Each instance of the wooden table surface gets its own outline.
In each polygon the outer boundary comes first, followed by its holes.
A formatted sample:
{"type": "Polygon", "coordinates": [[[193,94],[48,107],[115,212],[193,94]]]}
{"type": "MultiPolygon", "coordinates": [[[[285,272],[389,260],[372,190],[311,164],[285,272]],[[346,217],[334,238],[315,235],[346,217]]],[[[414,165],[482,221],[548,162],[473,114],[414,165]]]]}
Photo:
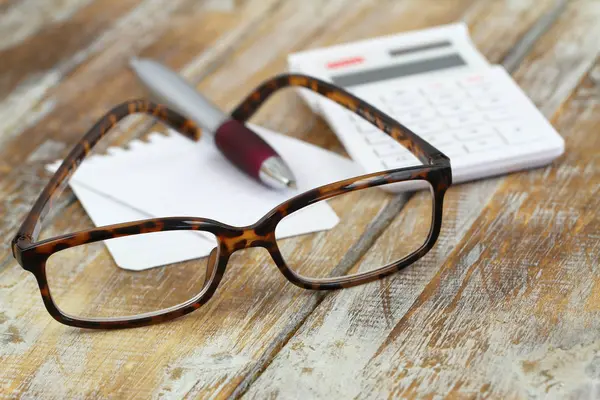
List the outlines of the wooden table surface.
{"type": "MultiPolygon", "coordinates": [[[[0,0],[0,231],[4,239],[0,247],[0,398],[180,398],[351,398],[416,397],[489,398],[598,398],[600,394],[600,169],[600,0],[507,0],[404,0],[400,1],[344,0],[295,2],[279,0],[52,0],[0,0]],[[119,331],[87,331],[60,325],[46,312],[33,276],[20,268],[11,255],[9,241],[49,177],[43,165],[65,155],[71,145],[112,105],[143,94],[126,64],[132,55],[155,58],[178,70],[223,107],[230,108],[261,81],[285,69],[289,52],[460,21],[468,23],[473,40],[490,62],[504,65],[566,141],[566,153],[549,167],[452,187],[447,194],[441,236],[433,250],[419,263],[384,280],[343,291],[320,293],[302,290],[287,282],[264,252],[249,250],[232,261],[215,296],[201,309],[179,320],[149,327],[119,331]]],[[[343,148],[322,120],[312,114],[292,90],[269,104],[257,121],[274,130],[291,130],[303,140],[340,152],[343,148]]],[[[394,223],[392,203],[373,222],[394,223]]],[[[60,212],[83,212],[72,196],[60,212]]],[[[122,141],[144,132],[123,130],[122,141]]]]}

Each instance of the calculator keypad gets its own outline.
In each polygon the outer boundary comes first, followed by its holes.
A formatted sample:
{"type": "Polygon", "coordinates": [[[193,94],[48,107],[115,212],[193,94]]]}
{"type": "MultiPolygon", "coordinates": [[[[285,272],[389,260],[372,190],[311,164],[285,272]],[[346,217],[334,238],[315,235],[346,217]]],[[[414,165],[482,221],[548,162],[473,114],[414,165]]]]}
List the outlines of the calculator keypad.
{"type": "MultiPolygon", "coordinates": [[[[495,80],[487,74],[469,75],[457,80],[445,80],[416,87],[393,89],[377,98],[367,98],[377,107],[428,141],[450,157],[454,159],[480,153],[501,150],[506,147],[523,145],[538,139],[541,134],[538,129],[528,129],[518,104],[514,102],[515,97],[501,80],[495,80]]],[[[376,127],[355,115],[350,115],[354,124],[385,168],[396,168],[418,164],[416,158],[406,149],[376,127]]]]}

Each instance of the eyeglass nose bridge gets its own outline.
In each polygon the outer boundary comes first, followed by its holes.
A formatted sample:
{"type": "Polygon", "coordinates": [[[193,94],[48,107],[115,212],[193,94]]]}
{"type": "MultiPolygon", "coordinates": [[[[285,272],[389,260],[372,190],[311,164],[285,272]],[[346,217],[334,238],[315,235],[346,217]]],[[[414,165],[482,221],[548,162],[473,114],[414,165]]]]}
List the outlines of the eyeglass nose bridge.
{"type": "Polygon", "coordinates": [[[264,233],[260,233],[261,229],[256,227],[250,227],[245,229],[241,229],[233,234],[232,236],[221,238],[222,243],[226,249],[228,254],[230,255],[239,250],[255,247],[262,247],[270,251],[276,247],[275,240],[275,233],[271,231],[264,233]]]}

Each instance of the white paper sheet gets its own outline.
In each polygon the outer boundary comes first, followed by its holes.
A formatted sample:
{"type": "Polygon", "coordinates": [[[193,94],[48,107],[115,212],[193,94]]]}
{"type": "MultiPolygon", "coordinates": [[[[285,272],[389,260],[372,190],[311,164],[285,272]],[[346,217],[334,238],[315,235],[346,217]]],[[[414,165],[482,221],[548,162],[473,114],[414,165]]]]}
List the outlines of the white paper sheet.
{"type": "MultiPolygon", "coordinates": [[[[94,156],[84,161],[70,181],[70,185],[96,226],[156,217],[189,216],[209,218],[237,226],[248,225],[255,222],[275,206],[301,192],[325,184],[360,174],[359,168],[348,159],[307,143],[254,126],[256,132],[274,147],[290,166],[297,178],[298,190],[278,191],[267,188],[243,174],[219,153],[210,140],[193,142],[174,132],[168,135],[150,134],[148,143],[136,140],[129,144],[128,149],[111,148],[105,156],[94,156]]],[[[124,269],[140,270],[208,255],[214,246],[214,240],[210,236],[191,232],[171,232],[167,234],[142,235],[105,241],[116,263],[124,269]]],[[[291,216],[277,233],[284,237],[330,229],[338,223],[336,213],[323,201],[301,213],[291,216]]],[[[57,163],[48,168],[56,170],[57,163]]]]}

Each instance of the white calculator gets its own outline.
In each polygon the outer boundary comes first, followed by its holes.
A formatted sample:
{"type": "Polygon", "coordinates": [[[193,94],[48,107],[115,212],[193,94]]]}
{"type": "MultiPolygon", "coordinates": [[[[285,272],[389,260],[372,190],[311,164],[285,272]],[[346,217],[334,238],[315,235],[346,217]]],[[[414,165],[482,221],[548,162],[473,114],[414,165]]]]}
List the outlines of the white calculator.
{"type": "MultiPolygon", "coordinates": [[[[318,77],[344,88],[396,119],[450,157],[454,183],[461,182],[546,165],[564,152],[564,142],[562,138],[501,66],[491,66],[473,45],[464,24],[455,24],[427,30],[407,33],[294,54],[289,57],[289,70],[318,77]]],[[[340,106],[304,89],[300,89],[302,96],[312,108],[323,116],[344,145],[351,157],[363,167],[366,173],[421,164],[408,150],[371,124],[340,106]]]]}

